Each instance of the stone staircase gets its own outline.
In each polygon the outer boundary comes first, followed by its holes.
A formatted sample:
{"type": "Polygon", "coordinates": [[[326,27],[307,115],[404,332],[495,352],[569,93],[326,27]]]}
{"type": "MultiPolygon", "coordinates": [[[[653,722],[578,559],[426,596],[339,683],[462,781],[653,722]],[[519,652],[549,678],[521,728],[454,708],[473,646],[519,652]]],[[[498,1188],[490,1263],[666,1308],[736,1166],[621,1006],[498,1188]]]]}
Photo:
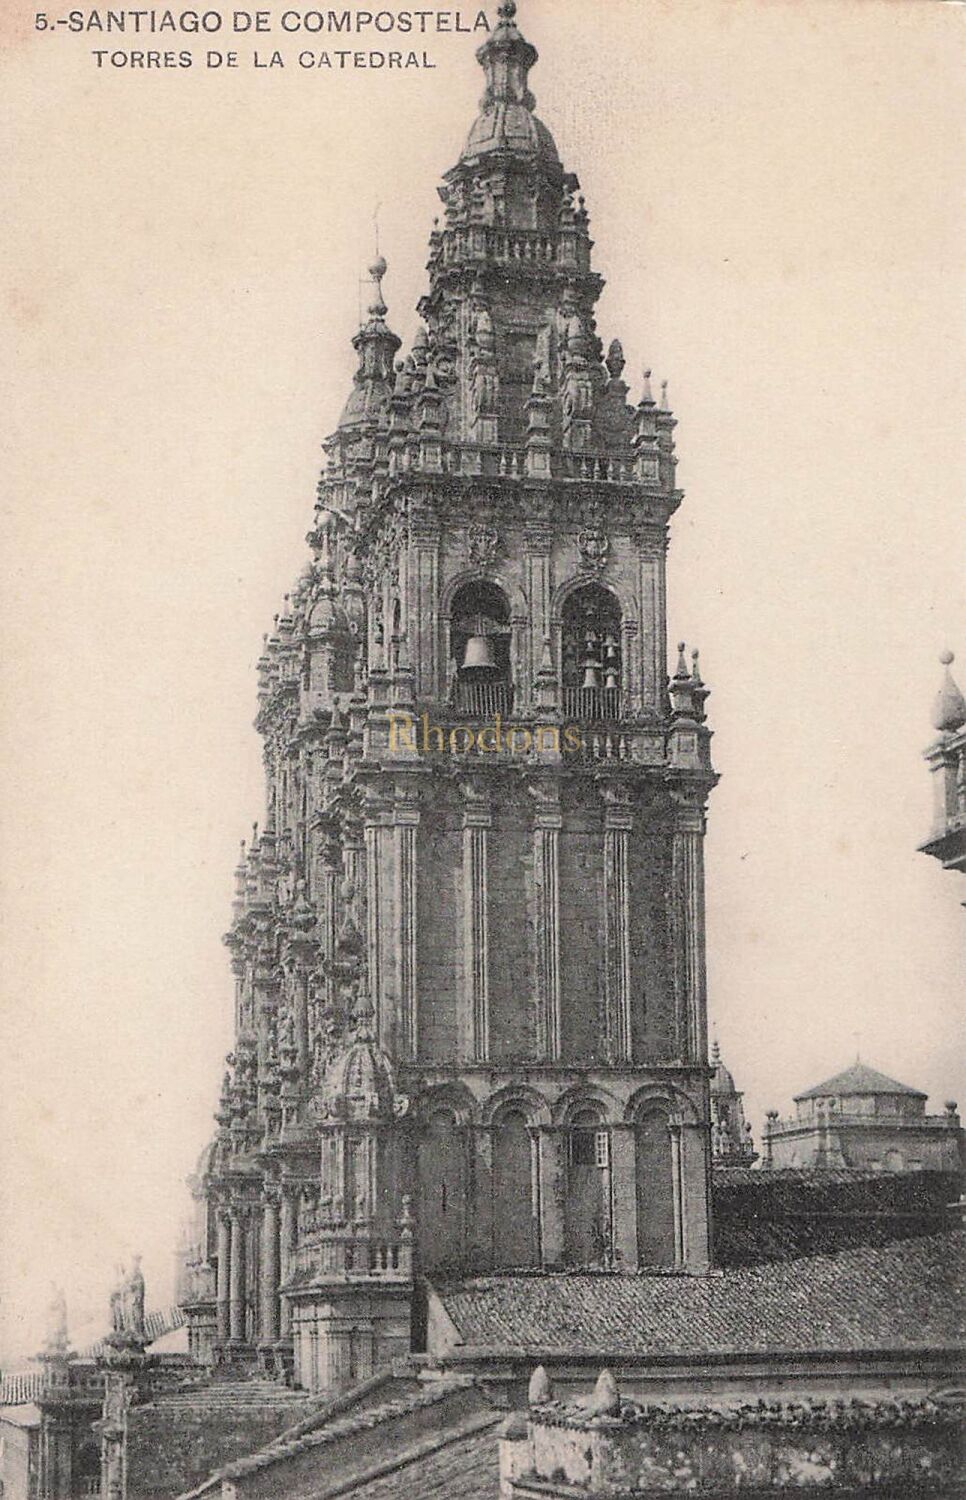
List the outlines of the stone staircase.
{"type": "Polygon", "coordinates": [[[271,1380],[245,1379],[241,1380],[214,1380],[201,1385],[182,1387],[159,1394],[156,1400],[168,1410],[210,1411],[267,1408],[293,1411],[292,1421],[296,1421],[298,1410],[313,1400],[307,1393],[290,1390],[271,1380]]]}

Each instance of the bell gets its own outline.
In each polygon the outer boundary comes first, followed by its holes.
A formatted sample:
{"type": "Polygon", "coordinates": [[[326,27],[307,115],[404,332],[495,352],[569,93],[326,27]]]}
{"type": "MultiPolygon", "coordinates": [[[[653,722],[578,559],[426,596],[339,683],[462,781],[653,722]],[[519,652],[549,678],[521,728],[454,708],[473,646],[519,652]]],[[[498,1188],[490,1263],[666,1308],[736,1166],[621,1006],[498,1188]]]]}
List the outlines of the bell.
{"type": "Polygon", "coordinates": [[[582,686],[585,689],[591,688],[596,689],[600,687],[600,667],[598,661],[593,658],[588,658],[583,662],[584,670],[584,675],[582,686]]]}
{"type": "Polygon", "coordinates": [[[491,671],[496,668],[497,664],[493,656],[488,636],[478,634],[468,637],[462,665],[463,671],[491,671]]]}
{"type": "Polygon", "coordinates": [[[619,678],[617,670],[615,666],[608,666],[605,676],[605,689],[609,691],[617,690],[619,687],[619,678]]]}

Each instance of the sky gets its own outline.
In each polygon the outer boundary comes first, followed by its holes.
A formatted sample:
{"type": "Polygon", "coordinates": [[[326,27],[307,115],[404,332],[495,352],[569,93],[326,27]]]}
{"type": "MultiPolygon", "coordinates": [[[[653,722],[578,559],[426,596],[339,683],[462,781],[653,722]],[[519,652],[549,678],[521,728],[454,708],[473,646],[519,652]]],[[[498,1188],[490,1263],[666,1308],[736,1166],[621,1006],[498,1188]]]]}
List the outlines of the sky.
{"type": "MultiPolygon", "coordinates": [[[[299,69],[298,50],[324,50],[321,38],[268,36],[285,66],[255,69],[252,38],[238,39],[239,68],[207,70],[194,38],[192,69],[95,68],[96,36],[34,31],[26,3],[5,0],[0,21],[1,103],[9,227],[2,253],[4,545],[2,704],[2,1056],[0,1060],[0,1364],[38,1349],[51,1280],[65,1287],[75,1341],[101,1332],[115,1263],[143,1250],[150,1305],[168,1301],[187,1176],[207,1138],[231,1027],[231,981],[224,947],[237,845],[262,810],[260,746],[252,724],[259,643],[303,563],[323,437],[334,425],[351,381],[361,282],[379,234],[392,327],[411,340],[440,175],[455,161],[482,91],[470,36],[443,33],[424,42],[435,68],[390,73],[299,69]]],[[[963,882],[916,851],[931,823],[926,749],[943,648],[959,649],[966,687],[965,334],[963,8],[915,0],[521,0],[519,22],[542,53],[530,82],[567,166],[581,176],[605,287],[599,333],[623,340],[634,397],[645,363],[670,384],[685,502],[672,523],[669,638],[700,646],[721,783],[712,795],[707,846],[709,982],[711,1020],[759,1135],[763,1112],[861,1056],[932,1096],[966,1100],[960,1026],[963,961],[963,882]]]]}

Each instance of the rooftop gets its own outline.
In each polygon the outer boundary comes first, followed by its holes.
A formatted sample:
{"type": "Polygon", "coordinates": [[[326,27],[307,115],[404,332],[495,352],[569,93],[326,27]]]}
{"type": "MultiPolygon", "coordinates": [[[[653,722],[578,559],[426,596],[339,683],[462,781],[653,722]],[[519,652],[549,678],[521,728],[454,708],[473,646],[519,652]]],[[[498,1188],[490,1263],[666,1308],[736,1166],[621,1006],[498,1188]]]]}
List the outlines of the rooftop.
{"type": "Polygon", "coordinates": [[[626,1355],[729,1354],[959,1348],[966,1342],[961,1288],[966,1234],[959,1231],[765,1265],[733,1268],[709,1276],[564,1273],[481,1278],[439,1289],[439,1297],[465,1346],[525,1353],[626,1355]]]}
{"type": "Polygon", "coordinates": [[[926,1095],[920,1091],[893,1079],[857,1060],[853,1065],[825,1082],[816,1085],[795,1097],[796,1101],[824,1097],[849,1097],[863,1095],[904,1095],[926,1099],[926,1095]]]}

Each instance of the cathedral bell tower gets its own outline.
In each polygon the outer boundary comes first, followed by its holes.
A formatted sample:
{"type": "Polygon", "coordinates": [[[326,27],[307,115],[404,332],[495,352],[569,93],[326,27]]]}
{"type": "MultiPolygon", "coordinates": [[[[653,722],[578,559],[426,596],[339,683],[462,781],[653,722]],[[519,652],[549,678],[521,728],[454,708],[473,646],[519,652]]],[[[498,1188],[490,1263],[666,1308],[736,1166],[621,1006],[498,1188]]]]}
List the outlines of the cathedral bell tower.
{"type": "Polygon", "coordinates": [[[680,503],[667,391],[656,401],[648,377],[632,405],[619,340],[603,345],[594,316],[603,281],[592,267],[588,212],[547,128],[536,118],[528,78],[537,57],[506,0],[478,58],[487,79],[479,115],[440,190],[444,213],[433,229],[420,331],[406,357],[386,322],[383,259],[371,267],[375,297],[354,343],[359,363],[352,392],[326,453],[307,566],[266,644],[259,671],[268,796],[265,823],[241,858],[230,944],[237,981],[237,1045],[229,1060],[215,1145],[199,1190],[200,1232],[217,1271],[212,1359],[290,1363],[302,1385],[330,1389],[367,1375],[408,1345],[410,1305],[421,1278],[559,1266],[703,1271],[709,1266],[709,1109],[703,899],[705,804],[714,780],[697,652],[666,662],[665,569],[669,520],[680,503]]]}

